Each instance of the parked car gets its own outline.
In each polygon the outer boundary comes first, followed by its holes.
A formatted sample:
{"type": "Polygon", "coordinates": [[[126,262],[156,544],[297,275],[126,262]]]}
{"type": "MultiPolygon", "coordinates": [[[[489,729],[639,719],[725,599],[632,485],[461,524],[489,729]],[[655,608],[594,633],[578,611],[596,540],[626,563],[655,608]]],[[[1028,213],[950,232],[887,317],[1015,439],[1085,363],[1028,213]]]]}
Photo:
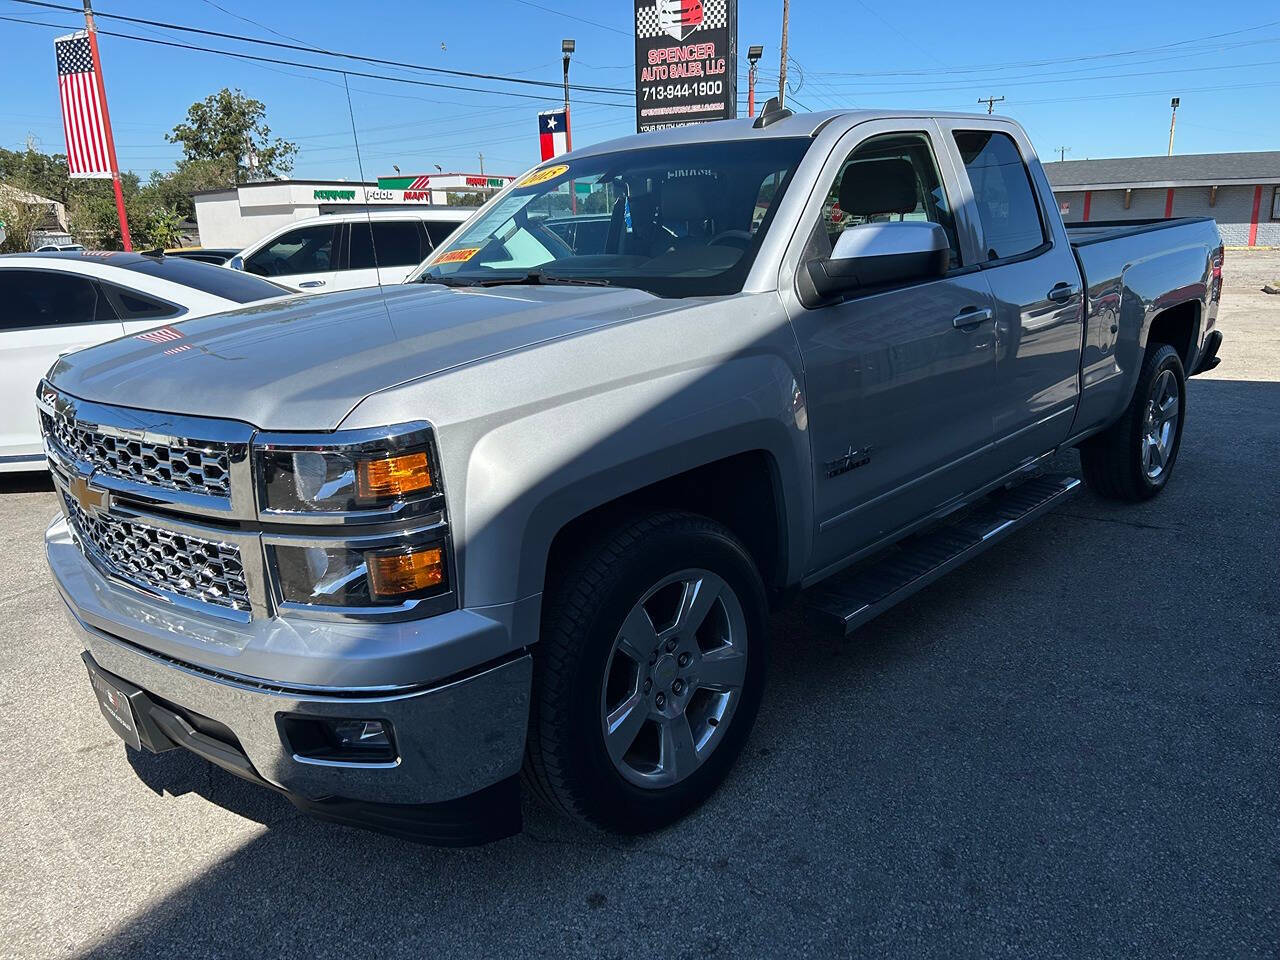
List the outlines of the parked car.
{"type": "Polygon", "coordinates": [[[769,606],[791,600],[811,607],[810,624],[841,636],[1070,497],[1081,480],[1042,472],[1048,457],[1079,445],[1086,481],[1102,495],[1129,502],[1155,497],[1171,480],[1184,430],[1186,377],[1216,363],[1222,242],[1209,218],[1091,226],[1073,239],[1024,130],[1002,117],[864,110],[793,116],[773,101],[758,118],[671,129],[589,147],[543,164],[498,194],[403,286],[265,305],[251,327],[234,314],[184,324],[189,351],[170,357],[164,344],[124,339],[61,359],[38,394],[64,517],[47,531],[47,558],[77,630],[104,718],[135,749],[193,751],[319,816],[440,843],[485,840],[519,829],[519,778],[565,815],[625,833],[661,828],[703,803],[742,753],[764,691],[769,606]],[[572,212],[609,214],[608,230],[565,231],[572,212]],[[144,445],[121,456],[117,437],[141,436],[144,445]]]}
{"type": "Polygon", "coordinates": [[[211,264],[220,266],[225,264],[240,252],[238,248],[217,248],[190,247],[165,250],[164,255],[168,257],[177,257],[211,264]]]}
{"type": "Polygon", "coordinates": [[[243,250],[229,261],[228,266],[276,281],[303,292],[318,293],[400,283],[475,211],[469,207],[444,209],[328,214],[291,223],[243,250]]]}
{"type": "Polygon", "coordinates": [[[39,253],[62,252],[76,252],[85,250],[84,246],[80,244],[71,243],[69,244],[45,244],[36,248],[35,252],[39,253]]]}
{"type": "Polygon", "coordinates": [[[204,264],[160,256],[109,252],[0,255],[0,424],[0,471],[43,470],[45,461],[38,420],[30,406],[38,382],[59,356],[95,344],[183,319],[230,309],[244,304],[287,295],[290,291],[259,278],[232,274],[204,264]]]}

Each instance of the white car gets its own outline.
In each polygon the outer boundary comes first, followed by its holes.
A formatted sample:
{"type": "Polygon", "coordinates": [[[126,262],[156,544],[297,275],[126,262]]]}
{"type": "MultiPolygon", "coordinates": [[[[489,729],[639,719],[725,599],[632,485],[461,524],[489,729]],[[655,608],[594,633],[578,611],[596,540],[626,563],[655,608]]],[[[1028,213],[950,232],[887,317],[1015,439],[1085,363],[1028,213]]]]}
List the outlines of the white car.
{"type": "Polygon", "coordinates": [[[426,209],[328,214],[291,223],[249,246],[226,265],[311,294],[379,285],[399,284],[475,211],[469,207],[426,209]]]}
{"type": "Polygon", "coordinates": [[[148,254],[108,252],[0,255],[0,472],[41,469],[45,461],[34,396],[39,381],[61,355],[112,339],[147,331],[181,346],[182,332],[167,326],[174,321],[215,313],[292,293],[269,281],[190,260],[148,254]]]}

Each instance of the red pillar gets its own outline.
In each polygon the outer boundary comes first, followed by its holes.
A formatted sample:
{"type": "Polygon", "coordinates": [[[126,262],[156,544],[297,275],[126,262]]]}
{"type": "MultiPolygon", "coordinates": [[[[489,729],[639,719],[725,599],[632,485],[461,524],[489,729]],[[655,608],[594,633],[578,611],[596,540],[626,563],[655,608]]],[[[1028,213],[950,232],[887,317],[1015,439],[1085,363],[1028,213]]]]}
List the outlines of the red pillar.
{"type": "Polygon", "coordinates": [[[1166,200],[1164,216],[1167,219],[1172,217],[1174,198],[1174,188],[1168,188],[1166,196],[1166,200]]]}
{"type": "Polygon", "coordinates": [[[1085,191],[1083,203],[1083,222],[1088,222],[1090,218],[1091,204],[1091,191],[1085,191]]]}
{"type": "Polygon", "coordinates": [[[1256,245],[1260,210],[1262,194],[1262,185],[1255,185],[1248,241],[1248,246],[1252,247],[1256,245]]]}

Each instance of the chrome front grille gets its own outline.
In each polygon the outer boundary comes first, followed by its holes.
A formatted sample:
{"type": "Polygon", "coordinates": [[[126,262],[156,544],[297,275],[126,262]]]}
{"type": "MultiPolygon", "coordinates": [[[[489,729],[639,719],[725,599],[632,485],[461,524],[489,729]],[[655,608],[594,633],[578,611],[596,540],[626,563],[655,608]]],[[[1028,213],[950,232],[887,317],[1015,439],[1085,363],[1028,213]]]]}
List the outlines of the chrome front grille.
{"type": "Polygon", "coordinates": [[[250,609],[249,591],[239,548],[233,544],[193,536],[131,520],[84,510],[73,498],[63,495],[68,517],[86,553],[108,572],[144,589],[173,594],[247,614],[250,609]]]}
{"type": "Polygon", "coordinates": [[[167,489],[229,498],[231,493],[230,453],[227,445],[214,442],[187,443],[177,442],[152,442],[102,430],[97,425],[80,422],[57,412],[40,411],[44,433],[73,458],[91,465],[95,470],[112,477],[167,489]]]}

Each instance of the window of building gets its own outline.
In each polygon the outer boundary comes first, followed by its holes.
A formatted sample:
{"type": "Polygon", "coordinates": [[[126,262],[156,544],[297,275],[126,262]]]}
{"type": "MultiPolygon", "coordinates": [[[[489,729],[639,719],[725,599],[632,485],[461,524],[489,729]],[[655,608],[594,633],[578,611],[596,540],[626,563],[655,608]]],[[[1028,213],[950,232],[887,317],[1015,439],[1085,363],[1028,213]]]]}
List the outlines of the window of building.
{"type": "Polygon", "coordinates": [[[1271,210],[1271,220],[1276,221],[1280,221],[1280,186],[1276,186],[1273,190],[1271,210]]]}

